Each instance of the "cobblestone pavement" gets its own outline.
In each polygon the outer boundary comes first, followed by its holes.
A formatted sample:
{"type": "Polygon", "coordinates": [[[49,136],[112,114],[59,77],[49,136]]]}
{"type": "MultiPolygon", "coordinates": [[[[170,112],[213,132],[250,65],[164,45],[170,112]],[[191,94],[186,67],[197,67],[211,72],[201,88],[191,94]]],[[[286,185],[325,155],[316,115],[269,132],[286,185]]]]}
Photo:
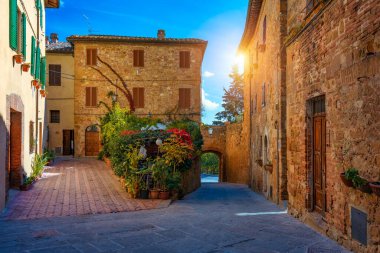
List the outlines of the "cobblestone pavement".
{"type": "Polygon", "coordinates": [[[167,201],[155,200],[144,200],[130,199],[127,193],[123,189],[118,180],[111,170],[107,168],[103,162],[93,159],[69,159],[59,161],[52,167],[46,167],[43,177],[34,184],[31,190],[24,192],[19,192],[14,198],[8,206],[5,215],[8,219],[28,219],[63,216],[73,216],[87,214],[112,213],[116,212],[141,210],[157,208],[167,205],[167,201]]]}
{"type": "Polygon", "coordinates": [[[280,209],[260,196],[254,193],[244,186],[229,184],[217,184],[205,184],[197,191],[189,195],[183,200],[177,201],[167,208],[142,211],[138,212],[125,212],[80,216],[60,217],[29,220],[0,220],[0,252],[55,252],[111,252],[170,253],[175,252],[188,253],[238,253],[243,252],[266,253],[282,252],[299,253],[335,253],[347,252],[333,241],[317,233],[299,221],[286,214],[286,211],[280,209]]]}

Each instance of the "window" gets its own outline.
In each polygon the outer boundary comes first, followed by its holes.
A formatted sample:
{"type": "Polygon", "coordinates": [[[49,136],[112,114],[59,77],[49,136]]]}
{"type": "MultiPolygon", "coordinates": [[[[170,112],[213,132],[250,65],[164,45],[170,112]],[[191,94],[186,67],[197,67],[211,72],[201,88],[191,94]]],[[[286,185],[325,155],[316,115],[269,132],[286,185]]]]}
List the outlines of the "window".
{"type": "Polygon", "coordinates": [[[182,109],[186,109],[190,108],[191,104],[190,97],[191,99],[191,89],[189,88],[180,88],[179,91],[179,108],[182,109]]]}
{"type": "Polygon", "coordinates": [[[58,110],[50,110],[50,123],[60,123],[60,111],[58,110]]]}
{"type": "Polygon", "coordinates": [[[144,67],[144,50],[134,50],[133,53],[133,66],[136,67],[144,67]]]}
{"type": "Polygon", "coordinates": [[[89,107],[96,107],[97,105],[97,88],[95,87],[86,87],[86,106],[89,107]]]}
{"type": "Polygon", "coordinates": [[[34,123],[35,122],[31,121],[29,123],[29,152],[32,153],[34,152],[34,143],[35,145],[34,140],[34,123]]]}
{"type": "Polygon", "coordinates": [[[9,5],[9,41],[11,49],[15,51],[18,49],[18,17],[17,0],[10,0],[9,5]]]}
{"type": "Polygon", "coordinates": [[[266,17],[265,15],[263,22],[263,44],[267,43],[266,42],[266,36],[267,22],[266,17]]]}
{"type": "Polygon", "coordinates": [[[61,65],[57,64],[49,64],[49,85],[52,86],[60,86],[61,84],[61,65]]]}
{"type": "Polygon", "coordinates": [[[143,88],[133,88],[133,96],[134,104],[135,108],[144,108],[144,93],[145,89],[143,88]]]}
{"type": "Polygon", "coordinates": [[[86,50],[87,54],[86,56],[87,60],[87,65],[92,66],[97,65],[97,49],[88,49],[86,50]]]}
{"type": "Polygon", "coordinates": [[[262,87],[262,106],[264,107],[266,104],[266,87],[265,82],[262,87]]]}
{"type": "Polygon", "coordinates": [[[180,51],[180,68],[190,68],[190,51],[180,51]]]}

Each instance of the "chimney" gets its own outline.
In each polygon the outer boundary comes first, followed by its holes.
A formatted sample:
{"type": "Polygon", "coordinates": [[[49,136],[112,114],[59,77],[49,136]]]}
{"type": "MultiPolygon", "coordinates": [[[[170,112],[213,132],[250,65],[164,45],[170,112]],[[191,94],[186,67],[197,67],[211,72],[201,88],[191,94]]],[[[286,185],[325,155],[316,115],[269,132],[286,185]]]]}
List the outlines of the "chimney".
{"type": "Polygon", "coordinates": [[[51,38],[51,42],[53,43],[57,43],[58,41],[58,34],[56,33],[51,33],[50,38],[51,38]]]}
{"type": "Polygon", "coordinates": [[[45,42],[46,46],[50,44],[49,37],[47,34],[45,37],[45,42]]]}
{"type": "Polygon", "coordinates": [[[166,35],[165,30],[160,29],[160,31],[159,29],[157,35],[158,39],[165,39],[166,35]]]}

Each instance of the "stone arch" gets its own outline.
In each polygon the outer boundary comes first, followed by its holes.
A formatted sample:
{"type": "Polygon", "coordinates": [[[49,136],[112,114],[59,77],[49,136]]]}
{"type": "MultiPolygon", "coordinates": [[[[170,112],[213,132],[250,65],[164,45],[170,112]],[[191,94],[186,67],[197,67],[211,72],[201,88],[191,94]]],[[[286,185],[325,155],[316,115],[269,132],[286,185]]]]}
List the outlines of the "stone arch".
{"type": "Polygon", "coordinates": [[[226,180],[225,162],[224,160],[225,158],[224,154],[219,150],[213,149],[204,149],[206,150],[202,150],[202,154],[208,153],[212,153],[216,154],[219,158],[219,182],[225,182],[226,180]]]}

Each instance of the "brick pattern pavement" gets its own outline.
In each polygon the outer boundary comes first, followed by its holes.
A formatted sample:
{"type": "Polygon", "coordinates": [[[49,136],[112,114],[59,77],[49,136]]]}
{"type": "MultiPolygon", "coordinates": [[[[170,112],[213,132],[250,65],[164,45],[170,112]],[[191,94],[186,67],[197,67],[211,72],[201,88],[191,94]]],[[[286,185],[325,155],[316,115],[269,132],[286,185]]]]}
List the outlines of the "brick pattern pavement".
{"type": "Polygon", "coordinates": [[[122,187],[117,178],[110,169],[105,166],[104,162],[93,159],[73,159],[59,161],[52,167],[46,167],[42,178],[36,182],[31,190],[25,192],[21,192],[11,201],[5,214],[7,219],[30,219],[63,216],[72,216],[90,214],[110,213],[151,209],[163,207],[169,201],[153,200],[131,199],[126,191],[122,187]]]}

